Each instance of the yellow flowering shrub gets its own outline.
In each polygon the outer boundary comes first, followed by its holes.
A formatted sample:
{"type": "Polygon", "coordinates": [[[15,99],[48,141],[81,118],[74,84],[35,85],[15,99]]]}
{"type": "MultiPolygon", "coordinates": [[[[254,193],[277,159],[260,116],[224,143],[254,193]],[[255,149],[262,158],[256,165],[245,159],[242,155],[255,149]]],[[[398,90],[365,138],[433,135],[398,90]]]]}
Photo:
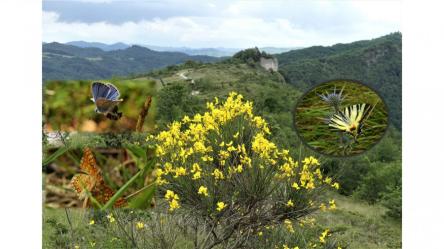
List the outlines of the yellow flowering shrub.
{"type": "MultiPolygon", "coordinates": [[[[208,243],[218,243],[218,234],[224,234],[229,229],[234,229],[229,237],[221,240],[228,241],[234,237],[245,236],[246,233],[258,234],[263,227],[286,223],[286,227],[293,226],[291,220],[297,220],[317,210],[320,206],[319,191],[324,187],[340,187],[331,179],[323,176],[320,167],[320,163],[315,157],[308,157],[298,161],[292,158],[288,150],[280,148],[269,139],[271,133],[267,123],[263,118],[253,114],[253,102],[244,101],[242,95],[232,92],[222,104],[217,98],[212,102],[207,104],[207,112],[190,117],[186,116],[181,120],[171,123],[166,131],[160,132],[154,139],[156,143],[156,154],[158,158],[156,180],[171,211],[178,209],[190,212],[198,219],[203,219],[215,235],[208,243]]],[[[334,203],[330,202],[330,208],[335,207],[334,203]]]]}

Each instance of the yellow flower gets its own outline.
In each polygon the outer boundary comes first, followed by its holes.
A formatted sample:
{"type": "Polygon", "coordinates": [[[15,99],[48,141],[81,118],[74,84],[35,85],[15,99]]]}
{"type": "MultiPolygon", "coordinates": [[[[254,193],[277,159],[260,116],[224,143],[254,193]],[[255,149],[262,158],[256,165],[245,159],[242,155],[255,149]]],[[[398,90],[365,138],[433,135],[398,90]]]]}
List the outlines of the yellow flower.
{"type": "Polygon", "coordinates": [[[224,178],[223,171],[222,173],[219,169],[215,169],[212,174],[216,180],[223,180],[224,178]]]}
{"type": "Polygon", "coordinates": [[[200,171],[201,171],[201,170],[200,166],[196,163],[195,162],[192,166],[192,168],[191,172],[194,173],[200,171]]]}
{"type": "Polygon", "coordinates": [[[292,188],[296,188],[294,189],[299,190],[300,188],[298,184],[296,183],[298,182],[294,182],[292,185],[292,188]]]}
{"type": "Polygon", "coordinates": [[[292,222],[290,221],[292,220],[286,219],[285,218],[284,223],[287,229],[290,233],[294,233],[295,232],[293,226],[292,222]]]}
{"type": "Polygon", "coordinates": [[[238,138],[239,134],[239,132],[238,132],[234,134],[233,137],[234,138],[238,138]]]}
{"type": "Polygon", "coordinates": [[[95,247],[96,243],[97,242],[94,242],[90,241],[90,243],[91,247],[95,247]]]}
{"type": "Polygon", "coordinates": [[[286,205],[288,207],[293,207],[294,205],[294,204],[291,199],[289,200],[288,201],[286,205]]]}
{"type": "Polygon", "coordinates": [[[314,181],[311,181],[307,183],[306,188],[307,189],[314,189],[315,187],[314,183],[312,182],[314,181]]]}
{"type": "Polygon", "coordinates": [[[226,206],[227,205],[223,202],[218,202],[217,205],[217,211],[219,211],[223,210],[226,206]]]}
{"type": "Polygon", "coordinates": [[[80,249],[80,246],[79,245],[75,245],[74,248],[76,249],[80,249]]]}
{"type": "Polygon", "coordinates": [[[229,152],[221,150],[219,153],[219,156],[221,159],[222,160],[228,159],[230,155],[229,152]]]}
{"type": "Polygon", "coordinates": [[[182,120],[183,123],[187,123],[191,121],[189,117],[186,115],[185,115],[182,120]]]}
{"type": "Polygon", "coordinates": [[[236,172],[241,173],[243,172],[243,168],[242,165],[238,165],[236,168],[236,172]]]}
{"type": "Polygon", "coordinates": [[[283,249],[290,249],[285,243],[283,246],[283,249]]]}
{"type": "Polygon", "coordinates": [[[329,203],[329,207],[330,205],[329,209],[331,210],[335,210],[336,208],[335,200],[330,200],[329,203]]]}
{"type": "Polygon", "coordinates": [[[326,229],[321,235],[319,238],[319,239],[321,243],[325,243],[325,239],[328,234],[329,230],[330,229],[326,229]]]}
{"type": "Polygon", "coordinates": [[[89,225],[94,225],[95,223],[95,222],[92,218],[89,223],[89,225]]]}
{"type": "Polygon", "coordinates": [[[236,151],[236,148],[235,147],[231,145],[231,147],[230,145],[227,149],[228,152],[230,152],[236,151]]]}
{"type": "Polygon", "coordinates": [[[167,190],[165,195],[165,199],[169,200],[176,199],[176,200],[179,199],[178,195],[173,192],[174,191],[168,190],[167,190]]]}
{"type": "Polygon", "coordinates": [[[213,158],[207,155],[206,155],[201,158],[204,162],[210,161],[211,163],[213,160],[213,158]]]}
{"type": "Polygon", "coordinates": [[[339,189],[340,185],[339,187],[339,183],[336,182],[331,186],[337,189],[339,189]]]}
{"type": "Polygon", "coordinates": [[[326,205],[323,203],[321,203],[320,207],[321,211],[326,211],[326,205]]]}
{"type": "Polygon", "coordinates": [[[180,167],[175,170],[176,175],[173,177],[176,178],[180,176],[186,175],[186,169],[184,167],[180,167]]]}
{"type": "Polygon", "coordinates": [[[263,234],[263,232],[261,230],[259,233],[258,231],[258,236],[262,236],[263,234]]]}
{"type": "Polygon", "coordinates": [[[206,148],[204,144],[205,143],[203,143],[199,141],[198,141],[196,142],[195,142],[193,147],[196,152],[202,153],[206,152],[206,148]]]}
{"type": "Polygon", "coordinates": [[[202,186],[200,186],[198,192],[198,194],[205,195],[203,196],[208,196],[208,189],[206,187],[202,186]]]}
{"type": "Polygon", "coordinates": [[[145,224],[141,222],[137,222],[136,224],[136,228],[140,230],[141,228],[142,230],[145,226],[145,224]]]}
{"type": "Polygon", "coordinates": [[[330,177],[326,177],[324,181],[326,184],[331,184],[332,179],[330,177]]]}
{"type": "Polygon", "coordinates": [[[179,202],[176,200],[174,199],[170,201],[169,206],[170,206],[169,211],[174,211],[174,210],[179,208],[180,206],[179,202]]]}
{"type": "Polygon", "coordinates": [[[195,173],[194,174],[192,178],[194,180],[200,179],[201,177],[201,172],[199,171],[195,173]]]}
{"type": "Polygon", "coordinates": [[[107,217],[110,223],[116,222],[115,221],[115,219],[112,214],[108,214],[110,215],[107,215],[107,217]]]}

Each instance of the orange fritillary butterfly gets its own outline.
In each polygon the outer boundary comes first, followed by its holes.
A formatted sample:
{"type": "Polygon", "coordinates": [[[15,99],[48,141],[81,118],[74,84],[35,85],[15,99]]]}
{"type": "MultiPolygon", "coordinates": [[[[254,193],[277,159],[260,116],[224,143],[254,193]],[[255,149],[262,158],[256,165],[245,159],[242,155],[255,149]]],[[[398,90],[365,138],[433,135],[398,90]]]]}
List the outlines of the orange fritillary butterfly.
{"type": "MultiPolygon", "coordinates": [[[[87,194],[89,192],[100,204],[104,204],[113,196],[115,192],[107,185],[106,185],[102,176],[100,168],[98,167],[92,151],[86,147],[83,152],[83,156],[80,163],[80,168],[83,173],[74,175],[71,181],[71,184],[81,200],[85,200],[84,201],[83,207],[89,206],[91,204],[87,194]]],[[[114,203],[114,207],[121,207],[126,205],[126,201],[122,198],[120,198],[114,203]]]]}

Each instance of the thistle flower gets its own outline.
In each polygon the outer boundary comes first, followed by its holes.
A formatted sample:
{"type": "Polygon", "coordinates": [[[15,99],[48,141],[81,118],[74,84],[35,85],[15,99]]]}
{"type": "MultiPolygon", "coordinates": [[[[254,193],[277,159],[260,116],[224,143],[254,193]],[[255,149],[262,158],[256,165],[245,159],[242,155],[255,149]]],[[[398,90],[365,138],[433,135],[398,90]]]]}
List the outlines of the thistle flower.
{"type": "Polygon", "coordinates": [[[328,104],[333,107],[334,107],[336,112],[338,112],[341,104],[344,99],[345,96],[342,95],[345,85],[338,94],[336,91],[336,85],[332,93],[325,92],[325,94],[318,94],[319,97],[328,104]]]}

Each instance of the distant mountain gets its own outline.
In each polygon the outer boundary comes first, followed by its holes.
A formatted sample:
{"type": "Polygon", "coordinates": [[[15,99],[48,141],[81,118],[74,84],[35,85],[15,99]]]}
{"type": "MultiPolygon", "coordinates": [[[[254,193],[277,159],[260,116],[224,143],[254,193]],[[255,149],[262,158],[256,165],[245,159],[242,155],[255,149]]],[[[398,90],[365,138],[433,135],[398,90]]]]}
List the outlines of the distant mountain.
{"type": "Polygon", "coordinates": [[[69,45],[54,42],[43,44],[43,81],[47,80],[92,79],[98,79],[109,78],[113,76],[126,76],[132,74],[145,73],[151,70],[177,64],[183,63],[189,60],[204,62],[213,62],[221,59],[208,56],[191,56],[184,53],[176,52],[162,52],[154,51],[144,47],[134,45],[124,49],[105,51],[99,48],[93,47],[82,48],[77,46],[69,45]]]}
{"type": "Polygon", "coordinates": [[[329,47],[317,46],[291,51],[275,55],[278,59],[280,72],[284,75],[288,83],[295,85],[299,89],[306,90],[317,84],[328,80],[337,79],[352,79],[361,81],[369,85],[380,93],[389,107],[391,122],[399,129],[401,129],[402,83],[402,37],[401,33],[391,33],[393,34],[370,40],[359,41],[347,44],[337,44],[329,47]]]}
{"type": "Polygon", "coordinates": [[[180,52],[185,53],[189,55],[204,55],[216,57],[226,57],[231,56],[235,53],[242,49],[232,48],[225,48],[221,47],[215,48],[200,48],[178,47],[165,47],[161,46],[145,45],[140,45],[156,51],[161,51],[180,52]]]}
{"type": "MultiPolygon", "coordinates": [[[[200,48],[178,47],[170,47],[149,45],[137,44],[139,46],[145,47],[155,51],[166,52],[181,52],[190,55],[204,55],[216,57],[229,57],[242,50],[242,48],[226,48],[222,47],[210,48],[200,48]]],[[[119,42],[120,43],[108,44],[97,42],[74,41],[65,43],[65,44],[85,48],[99,48],[105,51],[110,51],[122,49],[125,49],[131,46],[131,45],[119,42]]],[[[264,47],[259,49],[266,52],[270,54],[274,54],[281,53],[296,49],[299,49],[299,47],[290,47],[286,48],[274,47],[264,47]]]]}
{"type": "Polygon", "coordinates": [[[104,51],[108,51],[124,49],[129,48],[131,45],[126,44],[121,42],[112,44],[108,44],[97,42],[74,41],[71,42],[68,42],[64,44],[71,45],[83,48],[99,48],[103,50],[104,51]]]}

